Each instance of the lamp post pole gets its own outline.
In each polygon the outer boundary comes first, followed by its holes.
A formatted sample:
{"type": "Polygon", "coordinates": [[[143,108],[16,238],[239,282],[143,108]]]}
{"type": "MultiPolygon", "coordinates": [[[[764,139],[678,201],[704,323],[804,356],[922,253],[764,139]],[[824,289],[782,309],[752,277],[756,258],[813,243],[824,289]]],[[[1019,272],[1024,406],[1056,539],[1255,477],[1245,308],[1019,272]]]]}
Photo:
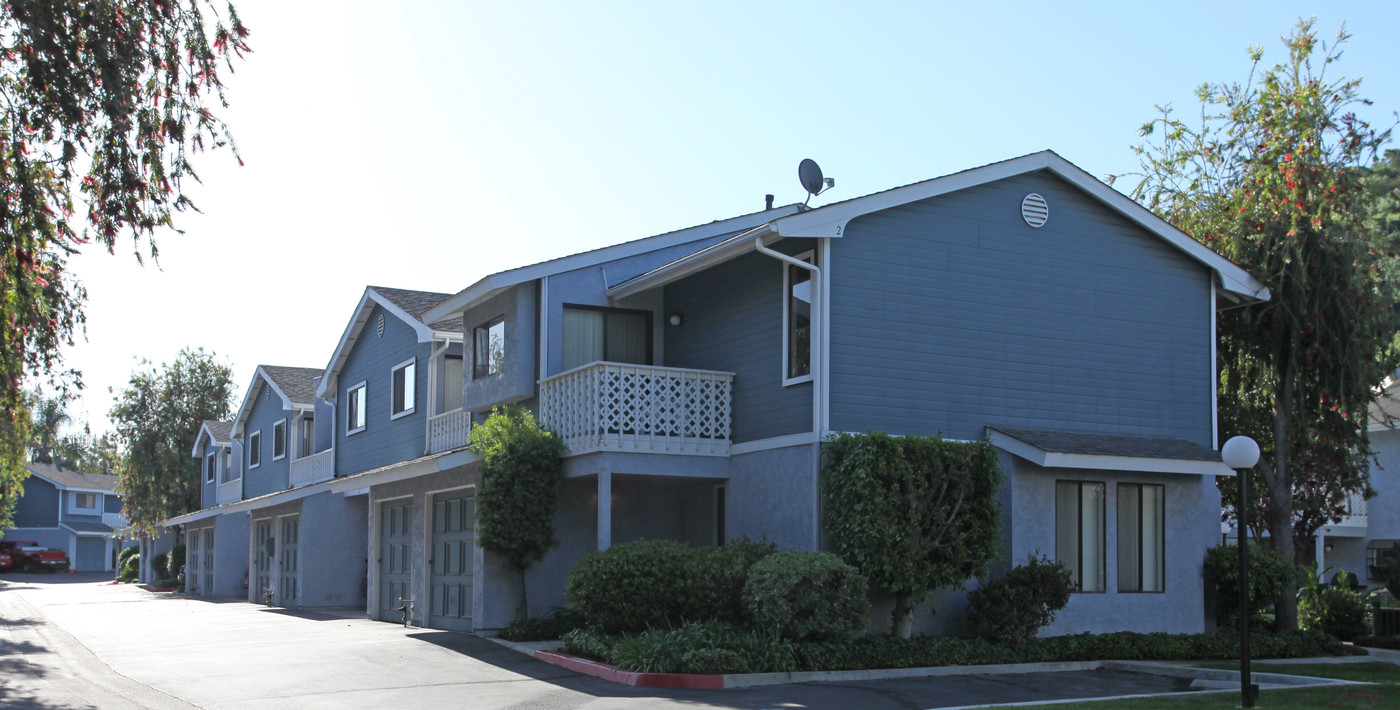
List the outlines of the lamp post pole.
{"type": "Polygon", "coordinates": [[[1259,449],[1257,443],[1249,437],[1237,436],[1226,442],[1221,451],[1223,463],[1236,471],[1237,481],[1236,521],[1239,570],[1239,610],[1241,701],[1243,707],[1253,707],[1256,690],[1251,682],[1250,671],[1249,626],[1250,616],[1246,530],[1248,523],[1247,478],[1248,472],[1259,460],[1259,449]]]}

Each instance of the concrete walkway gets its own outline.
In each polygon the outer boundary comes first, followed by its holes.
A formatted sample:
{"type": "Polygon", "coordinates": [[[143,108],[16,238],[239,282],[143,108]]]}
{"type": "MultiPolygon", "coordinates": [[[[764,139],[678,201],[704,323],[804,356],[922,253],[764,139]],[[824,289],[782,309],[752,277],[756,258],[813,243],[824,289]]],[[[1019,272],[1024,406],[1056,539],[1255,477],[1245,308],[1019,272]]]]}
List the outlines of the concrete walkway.
{"type": "Polygon", "coordinates": [[[616,685],[549,665],[484,639],[461,633],[416,629],[365,620],[343,610],[326,613],[272,609],[236,601],[217,601],[148,592],[130,585],[109,585],[100,576],[3,574],[0,581],[0,704],[8,708],[385,708],[448,707],[493,708],[779,708],[901,710],[1112,697],[1187,691],[1191,679],[1124,670],[1099,670],[870,679],[705,691],[636,688],[616,685]]]}

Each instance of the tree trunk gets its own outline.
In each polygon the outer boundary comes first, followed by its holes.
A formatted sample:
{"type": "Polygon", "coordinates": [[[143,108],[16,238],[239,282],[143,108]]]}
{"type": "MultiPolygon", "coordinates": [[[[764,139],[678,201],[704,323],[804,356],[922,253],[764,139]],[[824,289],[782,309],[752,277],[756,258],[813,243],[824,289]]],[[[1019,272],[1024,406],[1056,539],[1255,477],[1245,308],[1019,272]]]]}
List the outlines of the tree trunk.
{"type": "Polygon", "coordinates": [[[897,593],[895,597],[895,605],[892,614],[892,632],[895,637],[906,639],[910,638],[912,634],[913,606],[910,593],[897,593]]]}
{"type": "MultiPolygon", "coordinates": [[[[1283,378],[1276,393],[1274,413],[1275,458],[1272,475],[1266,472],[1264,478],[1271,502],[1268,526],[1274,549],[1292,564],[1296,564],[1293,531],[1293,511],[1291,483],[1288,466],[1288,454],[1291,438],[1289,416],[1293,403],[1294,365],[1286,365],[1283,378]]],[[[1297,588],[1293,583],[1285,586],[1276,602],[1275,627],[1281,631],[1292,631],[1298,628],[1297,588]]]]}

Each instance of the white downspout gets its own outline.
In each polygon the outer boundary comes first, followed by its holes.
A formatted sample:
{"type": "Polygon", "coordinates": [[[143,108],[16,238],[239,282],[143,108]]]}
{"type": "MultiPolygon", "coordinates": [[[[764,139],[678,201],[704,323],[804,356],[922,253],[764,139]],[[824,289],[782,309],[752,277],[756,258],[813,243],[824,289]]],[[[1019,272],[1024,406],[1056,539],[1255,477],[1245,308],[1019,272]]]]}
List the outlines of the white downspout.
{"type": "MultiPolygon", "coordinates": [[[[820,439],[823,429],[822,387],[825,358],[822,349],[825,332],[823,321],[825,306],[822,296],[822,271],[818,266],[768,248],[762,242],[762,236],[757,236],[754,242],[756,251],[789,264],[808,270],[812,275],[812,298],[811,331],[809,335],[810,366],[812,378],[813,435],[820,439]]],[[[812,509],[812,549],[817,549],[820,538],[820,505],[817,485],[814,479],[812,509]]],[[[783,299],[790,298],[786,292],[783,299]]],[[[788,367],[786,361],[782,367],[788,367]]]]}

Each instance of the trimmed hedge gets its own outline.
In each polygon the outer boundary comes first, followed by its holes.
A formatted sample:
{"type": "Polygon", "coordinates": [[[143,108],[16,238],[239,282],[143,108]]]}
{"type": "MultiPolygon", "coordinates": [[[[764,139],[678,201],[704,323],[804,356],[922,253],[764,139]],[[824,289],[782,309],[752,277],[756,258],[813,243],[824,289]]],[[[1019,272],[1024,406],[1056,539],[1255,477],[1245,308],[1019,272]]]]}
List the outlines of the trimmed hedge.
{"type": "MultiPolygon", "coordinates": [[[[1295,568],[1288,560],[1274,550],[1256,545],[1247,545],[1247,553],[1249,584],[1249,599],[1251,610],[1250,628],[1257,630],[1264,626],[1260,615],[1286,590],[1295,590],[1297,582],[1295,568]]],[[[1238,613],[1238,548],[1234,545],[1221,544],[1208,550],[1203,571],[1209,583],[1213,583],[1216,590],[1215,611],[1218,628],[1235,630],[1238,613]]]]}
{"type": "MultiPolygon", "coordinates": [[[[733,630],[724,633],[709,626],[707,631],[656,631],[636,636],[613,637],[585,629],[566,633],[564,651],[633,671],[696,672],[705,667],[730,667],[739,662],[749,672],[855,670],[1066,661],[1117,660],[1228,660],[1238,658],[1239,640],[1234,632],[1221,631],[1199,634],[1134,633],[1084,634],[1030,639],[1016,650],[979,640],[926,636],[907,639],[876,635],[849,642],[816,642],[794,643],[733,630]],[[676,648],[682,640],[690,646],[676,648]]],[[[1315,631],[1281,634],[1259,633],[1250,634],[1252,655],[1257,658],[1291,658],[1356,654],[1354,649],[1315,631]]]]}
{"type": "Polygon", "coordinates": [[[869,613],[868,583],[858,571],[833,554],[813,551],[787,551],[771,555],[753,565],[743,592],[743,604],[755,627],[792,640],[843,640],[864,627],[869,613]]]}
{"type": "Polygon", "coordinates": [[[1067,605],[1075,586],[1071,572],[1062,564],[1032,553],[1025,564],[1016,566],[1004,577],[988,582],[969,594],[969,612],[965,623],[970,633],[989,642],[1016,648],[1038,634],[1039,630],[1053,622],[1057,612],[1067,605]]]}

